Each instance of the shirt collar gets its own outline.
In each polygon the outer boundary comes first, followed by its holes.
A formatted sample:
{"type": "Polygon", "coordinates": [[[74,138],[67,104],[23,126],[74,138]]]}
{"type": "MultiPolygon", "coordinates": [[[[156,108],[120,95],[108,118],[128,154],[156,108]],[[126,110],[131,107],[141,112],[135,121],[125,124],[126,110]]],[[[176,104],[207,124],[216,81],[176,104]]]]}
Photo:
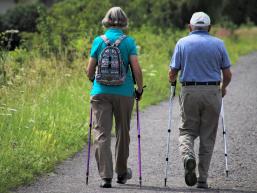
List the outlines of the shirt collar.
{"type": "Polygon", "coordinates": [[[191,32],[190,31],[189,35],[196,34],[203,34],[207,35],[210,33],[208,31],[202,30],[196,30],[191,32]]]}

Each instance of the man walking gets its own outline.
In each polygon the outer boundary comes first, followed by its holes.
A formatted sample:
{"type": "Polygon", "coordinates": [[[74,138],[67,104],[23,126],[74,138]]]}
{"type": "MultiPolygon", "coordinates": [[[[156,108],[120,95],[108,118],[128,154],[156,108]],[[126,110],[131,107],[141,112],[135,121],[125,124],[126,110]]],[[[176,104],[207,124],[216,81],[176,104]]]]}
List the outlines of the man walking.
{"type": "Polygon", "coordinates": [[[179,138],[179,146],[184,164],[185,172],[185,181],[188,186],[193,186],[197,183],[197,188],[208,188],[207,180],[209,167],[215,142],[222,99],[226,93],[226,88],[231,80],[230,61],[226,50],[223,41],[210,35],[211,22],[209,16],[202,12],[197,12],[193,14],[189,24],[190,34],[177,42],[170,64],[169,81],[175,82],[179,70],[180,72],[179,82],[180,80],[182,87],[179,99],[181,115],[181,124],[179,138]],[[194,151],[194,141],[198,136],[200,140],[198,170],[200,174],[197,179],[195,171],[196,165],[196,159],[194,151]]]}

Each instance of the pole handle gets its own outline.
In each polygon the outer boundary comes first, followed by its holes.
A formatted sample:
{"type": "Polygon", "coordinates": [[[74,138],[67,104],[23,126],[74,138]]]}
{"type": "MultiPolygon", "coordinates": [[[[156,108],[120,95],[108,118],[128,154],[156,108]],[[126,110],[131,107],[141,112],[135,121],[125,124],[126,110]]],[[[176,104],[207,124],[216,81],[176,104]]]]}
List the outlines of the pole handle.
{"type": "Polygon", "coordinates": [[[176,80],[173,82],[171,82],[171,87],[172,97],[175,97],[176,93],[176,89],[177,81],[176,80]]]}
{"type": "Polygon", "coordinates": [[[177,80],[176,82],[176,80],[173,82],[171,82],[171,86],[175,86],[176,87],[177,80]]]}
{"type": "Polygon", "coordinates": [[[145,87],[146,89],[146,85],[145,84],[142,88],[142,92],[140,93],[140,97],[138,99],[137,94],[139,94],[136,88],[133,90],[135,90],[136,98],[135,96],[136,101],[139,101],[143,93],[144,89],[145,87]]]}

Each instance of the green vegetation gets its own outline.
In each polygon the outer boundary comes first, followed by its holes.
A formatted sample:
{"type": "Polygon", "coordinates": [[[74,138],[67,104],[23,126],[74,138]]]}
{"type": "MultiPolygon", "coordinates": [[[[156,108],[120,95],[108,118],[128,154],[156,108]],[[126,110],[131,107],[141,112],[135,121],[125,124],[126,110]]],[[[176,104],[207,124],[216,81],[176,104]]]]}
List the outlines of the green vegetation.
{"type": "Polygon", "coordinates": [[[36,23],[40,13],[39,12],[40,9],[46,9],[43,5],[36,3],[32,4],[24,4],[26,5],[21,4],[9,10],[1,17],[0,18],[0,30],[3,31],[10,29],[17,29],[21,31],[34,32],[36,31],[36,23]]]}
{"type": "Polygon", "coordinates": [[[257,28],[250,28],[244,27],[246,28],[239,29],[235,31],[233,36],[229,38],[230,37],[225,37],[224,40],[228,50],[231,60],[231,61],[234,65],[235,63],[239,57],[240,56],[241,56],[254,51],[257,50],[257,45],[254,44],[253,41],[256,41],[257,29],[257,28]]]}
{"type": "Polygon", "coordinates": [[[102,1],[86,0],[14,0],[18,3],[16,7],[8,11],[3,17],[0,14],[0,30],[4,31],[14,24],[17,30],[23,31],[25,26],[25,31],[33,31],[39,13],[35,6],[39,6],[43,9],[44,6],[49,6],[54,2],[58,2],[50,12],[50,17],[54,17],[55,20],[62,19],[59,21],[63,21],[63,18],[69,18],[73,25],[68,26],[63,23],[59,23],[59,28],[61,24],[64,28],[68,27],[72,29],[83,26],[99,23],[99,15],[101,16],[110,7],[118,5],[125,9],[130,19],[130,24],[137,27],[142,26],[143,23],[152,26],[158,26],[163,28],[176,26],[183,29],[188,22],[193,12],[201,10],[208,13],[211,17],[213,23],[224,23],[231,22],[238,26],[247,23],[252,23],[257,24],[257,20],[256,1],[254,0],[172,0],[160,0],[156,1],[152,0],[135,0],[131,1],[117,0],[102,0],[102,1]],[[78,15],[81,19],[76,19],[78,15]],[[26,26],[31,25],[31,29],[26,26]],[[95,14],[87,14],[92,12],[95,14]],[[26,16],[24,17],[17,17],[19,16],[26,16]]]}
{"type": "MultiPolygon", "coordinates": [[[[22,39],[22,45],[14,51],[8,51],[2,48],[0,54],[0,188],[0,192],[4,192],[11,188],[32,181],[33,177],[52,170],[55,164],[82,149],[86,140],[89,117],[89,93],[91,86],[91,82],[87,80],[84,71],[93,37],[104,32],[99,22],[113,1],[90,1],[66,0],[57,4],[48,11],[44,9],[38,9],[40,16],[37,20],[37,30],[33,33],[27,31],[21,33],[22,39]],[[99,7],[103,8],[92,14],[88,14],[99,7]]],[[[139,52],[139,60],[143,70],[144,81],[147,86],[140,104],[143,108],[151,104],[155,104],[168,98],[169,94],[168,71],[168,66],[176,41],[187,34],[187,30],[180,30],[171,26],[161,29],[150,23],[143,25],[146,18],[142,17],[141,23],[136,23],[137,17],[132,17],[132,9],[143,8],[138,3],[146,3],[143,1],[134,1],[137,3],[127,5],[129,18],[132,25],[127,33],[135,38],[139,52]]],[[[231,30],[218,27],[212,31],[224,40],[233,63],[237,60],[240,55],[245,54],[257,49],[257,28],[245,28],[231,30]]],[[[164,5],[147,0],[160,8],[164,5]]],[[[155,20],[159,19],[155,14],[155,20]]]]}
{"type": "MultiPolygon", "coordinates": [[[[40,57],[35,53],[29,53],[20,49],[7,53],[6,63],[10,69],[6,69],[8,73],[13,71],[7,81],[7,85],[3,85],[0,91],[0,157],[0,186],[3,191],[13,186],[31,181],[35,175],[51,170],[55,163],[71,155],[82,148],[86,138],[89,112],[89,98],[90,82],[88,82],[82,70],[86,60],[80,58],[73,62],[73,68],[65,67],[65,61],[53,57],[48,59],[40,57]]],[[[141,105],[143,107],[151,104],[155,104],[167,98],[169,94],[169,86],[167,79],[168,63],[177,39],[183,36],[187,32],[171,31],[157,35],[153,33],[147,28],[143,28],[139,31],[130,32],[136,39],[139,46],[140,60],[143,69],[145,84],[147,85],[141,105]]],[[[257,48],[255,43],[257,39],[256,33],[249,38],[241,31],[235,38],[226,38],[226,45],[234,62],[240,54],[244,54],[257,48]]]]}

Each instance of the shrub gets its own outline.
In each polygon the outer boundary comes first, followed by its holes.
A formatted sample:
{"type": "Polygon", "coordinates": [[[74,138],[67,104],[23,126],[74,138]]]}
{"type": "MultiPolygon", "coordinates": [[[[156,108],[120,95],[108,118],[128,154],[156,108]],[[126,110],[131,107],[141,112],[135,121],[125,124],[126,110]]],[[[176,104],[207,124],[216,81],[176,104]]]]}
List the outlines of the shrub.
{"type": "Polygon", "coordinates": [[[95,34],[101,31],[101,21],[106,11],[106,7],[110,7],[108,1],[99,1],[87,0],[83,1],[77,0],[66,0],[61,2],[54,5],[48,13],[42,12],[41,16],[39,19],[38,29],[43,37],[43,39],[47,41],[50,47],[56,50],[68,46],[72,40],[79,38],[83,36],[91,37],[95,34]]]}
{"type": "Polygon", "coordinates": [[[15,50],[15,48],[19,46],[21,38],[20,39],[19,31],[17,30],[6,30],[6,31],[1,33],[0,38],[0,48],[5,50],[9,50],[10,51],[15,50]]]}

